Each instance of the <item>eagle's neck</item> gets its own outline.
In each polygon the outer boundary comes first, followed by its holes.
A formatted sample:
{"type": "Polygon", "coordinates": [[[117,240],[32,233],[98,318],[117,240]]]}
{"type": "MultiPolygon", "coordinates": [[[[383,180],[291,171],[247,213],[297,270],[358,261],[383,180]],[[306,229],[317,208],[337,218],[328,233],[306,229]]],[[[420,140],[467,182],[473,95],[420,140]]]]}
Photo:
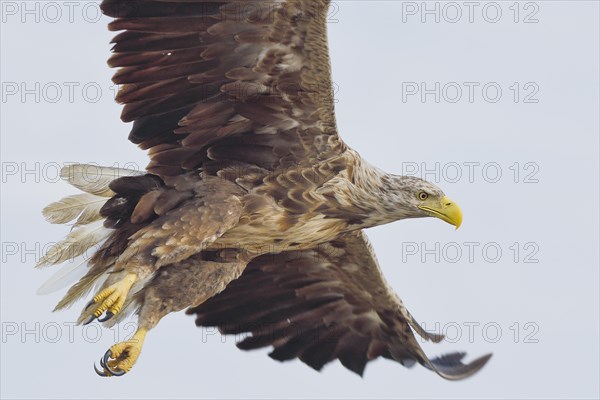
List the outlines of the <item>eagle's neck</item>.
{"type": "Polygon", "coordinates": [[[352,152],[352,162],[342,178],[336,182],[336,206],[339,207],[337,213],[349,222],[349,229],[361,229],[386,224],[402,219],[419,216],[409,199],[412,195],[409,188],[411,178],[389,174],[373,166],[359,156],[358,153],[352,152]]]}

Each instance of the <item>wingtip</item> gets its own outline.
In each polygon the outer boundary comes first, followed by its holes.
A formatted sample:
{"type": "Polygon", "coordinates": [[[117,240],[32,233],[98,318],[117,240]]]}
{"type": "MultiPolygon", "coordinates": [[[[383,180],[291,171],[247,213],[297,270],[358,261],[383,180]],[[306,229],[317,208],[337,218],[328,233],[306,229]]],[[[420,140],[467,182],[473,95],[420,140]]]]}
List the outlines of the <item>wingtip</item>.
{"type": "Polygon", "coordinates": [[[434,371],[442,377],[448,380],[461,380],[470,377],[482,369],[488,362],[491,358],[493,354],[489,353],[478,358],[467,364],[462,363],[462,359],[466,356],[466,353],[453,353],[430,360],[431,366],[434,371]]]}
{"type": "Polygon", "coordinates": [[[479,370],[480,369],[487,364],[488,361],[492,358],[493,354],[494,353],[490,353],[486,354],[473,361],[471,364],[478,363],[480,364],[479,370]]]}

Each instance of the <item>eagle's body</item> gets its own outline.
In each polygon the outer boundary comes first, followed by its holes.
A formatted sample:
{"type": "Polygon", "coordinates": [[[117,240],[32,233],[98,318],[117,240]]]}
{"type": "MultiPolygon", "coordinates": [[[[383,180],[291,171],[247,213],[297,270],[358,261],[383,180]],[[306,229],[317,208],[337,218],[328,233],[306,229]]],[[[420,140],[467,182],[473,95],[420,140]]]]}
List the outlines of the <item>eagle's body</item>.
{"type": "Polygon", "coordinates": [[[310,168],[289,169],[270,176],[263,182],[242,197],[242,211],[239,223],[215,242],[216,247],[241,245],[246,247],[259,244],[256,239],[271,252],[278,252],[311,248],[330,241],[342,234],[395,221],[403,210],[393,203],[386,204],[386,199],[381,196],[383,187],[374,188],[372,183],[381,181],[373,178],[384,174],[363,161],[355,151],[348,149],[341,155],[331,160],[324,161],[310,168]],[[342,167],[334,174],[330,173],[337,165],[342,167]],[[388,204],[389,210],[384,209],[388,204]]]}
{"type": "MultiPolygon", "coordinates": [[[[246,349],[274,346],[272,357],[283,361],[297,357],[318,370],[334,358],[361,375],[368,361],[381,356],[409,365],[418,362],[448,379],[461,379],[479,370],[490,356],[483,357],[465,366],[460,353],[429,360],[413,336],[413,330],[428,340],[439,341],[443,337],[423,331],[385,281],[363,229],[403,219],[436,216],[458,227],[463,219],[459,208],[433,185],[419,179],[390,175],[370,165],[340,140],[335,125],[326,32],[327,1],[281,1],[277,2],[178,0],[104,0],[102,10],[116,19],[110,29],[124,31],[115,38],[115,54],[108,63],[121,68],[113,80],[123,86],[117,99],[125,105],[123,120],[135,122],[129,139],[150,151],[151,162],[146,172],[78,165],[64,168],[63,177],[85,193],[51,205],[44,212],[49,221],[62,224],[76,219],[76,229],[40,264],[59,264],[98,245],[85,276],[71,288],[57,308],[65,308],[97,286],[98,292],[82,313],[78,322],[88,323],[106,313],[101,322],[116,323],[131,311],[137,311],[139,330],[131,340],[113,346],[103,358],[101,375],[112,376],[129,371],[139,355],[144,337],[166,314],[185,309],[197,315],[197,324],[219,326],[224,333],[252,333],[239,346],[246,349]]],[[[60,279],[52,280],[42,291],[52,290],[60,279]]]]}

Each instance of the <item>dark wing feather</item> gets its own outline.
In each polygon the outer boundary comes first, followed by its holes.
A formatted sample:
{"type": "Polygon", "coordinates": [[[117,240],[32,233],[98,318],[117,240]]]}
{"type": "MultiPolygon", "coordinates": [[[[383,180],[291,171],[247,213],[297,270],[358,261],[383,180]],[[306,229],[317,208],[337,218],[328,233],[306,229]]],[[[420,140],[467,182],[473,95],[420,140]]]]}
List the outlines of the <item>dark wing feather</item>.
{"type": "Polygon", "coordinates": [[[122,116],[123,121],[134,122],[130,137],[131,141],[150,151],[151,161],[148,171],[157,175],[171,176],[200,167],[215,174],[226,161],[242,162],[268,170],[301,166],[308,166],[341,153],[345,147],[337,135],[334,116],[331,75],[326,33],[326,18],[329,0],[264,1],[146,0],[104,0],[101,7],[105,14],[116,18],[110,25],[110,30],[121,31],[114,39],[114,54],[109,61],[110,66],[120,68],[113,78],[115,83],[123,85],[116,99],[125,105],[122,116]]]}
{"type": "Polygon", "coordinates": [[[200,326],[217,326],[225,334],[252,333],[237,345],[244,350],[273,346],[270,357],[282,361],[298,358],[318,371],[328,362],[338,359],[347,368],[362,375],[368,362],[381,356],[411,367],[416,361],[450,380],[466,378],[481,369],[491,355],[487,355],[465,365],[461,361],[465,354],[456,353],[433,359],[427,357],[415,338],[413,330],[428,340],[439,342],[444,337],[424,332],[386,283],[366,237],[361,231],[343,236],[316,249],[261,256],[250,263],[241,277],[229,285],[225,291],[188,312],[197,316],[196,323],[200,326]]]}

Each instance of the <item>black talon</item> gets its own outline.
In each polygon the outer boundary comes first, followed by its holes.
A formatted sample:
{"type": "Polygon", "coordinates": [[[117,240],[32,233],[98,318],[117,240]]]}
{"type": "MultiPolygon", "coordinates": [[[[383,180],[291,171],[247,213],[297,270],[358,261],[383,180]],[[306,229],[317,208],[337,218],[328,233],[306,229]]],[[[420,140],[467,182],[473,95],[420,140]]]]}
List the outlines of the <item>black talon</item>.
{"type": "Polygon", "coordinates": [[[103,359],[102,357],[100,360],[100,364],[104,371],[105,369],[106,371],[106,364],[103,359]]]}
{"type": "Polygon", "coordinates": [[[107,364],[107,363],[112,356],[112,351],[109,349],[110,350],[106,351],[102,359],[101,360],[101,364],[105,369],[105,367],[107,364]]]}
{"type": "Polygon", "coordinates": [[[95,302],[96,301],[92,300],[86,305],[85,310],[90,309],[88,308],[95,304],[95,302]]]}
{"type": "Polygon", "coordinates": [[[94,369],[97,374],[98,375],[102,377],[109,377],[109,376],[105,370],[101,371],[97,369],[95,362],[94,365],[94,369]]]}
{"type": "Polygon", "coordinates": [[[112,358],[112,351],[109,349],[105,354],[101,360],[100,362],[102,367],[109,373],[114,376],[120,376],[124,375],[127,371],[119,370],[113,370],[108,364],[109,359],[112,358]]]}
{"type": "Polygon", "coordinates": [[[120,370],[116,370],[118,371],[112,370],[107,364],[107,368],[106,368],[112,375],[117,376],[123,376],[126,372],[127,371],[120,370]]]}
{"type": "Polygon", "coordinates": [[[108,311],[107,311],[104,318],[100,319],[98,319],[98,322],[102,323],[107,321],[111,319],[114,315],[112,312],[108,311]]]}
{"type": "Polygon", "coordinates": [[[91,316],[89,320],[82,324],[84,326],[88,325],[93,322],[96,318],[95,316],[91,316]]]}

